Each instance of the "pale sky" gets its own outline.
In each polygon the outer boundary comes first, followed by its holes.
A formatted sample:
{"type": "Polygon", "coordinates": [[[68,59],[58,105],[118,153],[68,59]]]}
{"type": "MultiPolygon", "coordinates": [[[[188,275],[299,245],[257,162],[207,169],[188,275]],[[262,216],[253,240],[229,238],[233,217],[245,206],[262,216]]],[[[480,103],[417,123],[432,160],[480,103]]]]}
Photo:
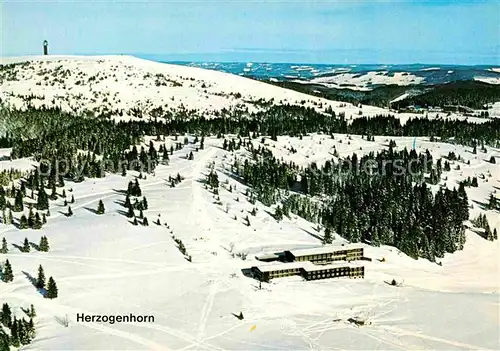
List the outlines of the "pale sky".
{"type": "Polygon", "coordinates": [[[500,64],[500,1],[424,0],[372,1],[250,1],[171,1],[167,0],[145,1],[83,1],[1,0],[1,56],[41,54],[43,40],[48,39],[51,54],[132,54],[168,60],[297,62],[304,63],[398,63],[483,64],[500,64]]]}

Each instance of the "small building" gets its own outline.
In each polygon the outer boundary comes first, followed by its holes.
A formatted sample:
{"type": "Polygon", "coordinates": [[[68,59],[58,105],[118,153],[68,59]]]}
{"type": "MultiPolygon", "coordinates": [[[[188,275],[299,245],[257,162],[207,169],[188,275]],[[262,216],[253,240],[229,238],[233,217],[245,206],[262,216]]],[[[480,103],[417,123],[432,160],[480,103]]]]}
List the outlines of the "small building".
{"type": "Polygon", "coordinates": [[[364,278],[364,266],[359,265],[351,263],[338,262],[333,264],[325,265],[309,265],[301,270],[301,275],[307,280],[314,280],[334,278],[342,277],[359,278],[364,278]]]}
{"type": "Polygon", "coordinates": [[[285,260],[288,262],[304,262],[309,261],[318,264],[325,264],[336,261],[347,261],[362,260],[364,253],[362,247],[333,246],[323,246],[314,248],[293,250],[285,251],[285,260]]]}

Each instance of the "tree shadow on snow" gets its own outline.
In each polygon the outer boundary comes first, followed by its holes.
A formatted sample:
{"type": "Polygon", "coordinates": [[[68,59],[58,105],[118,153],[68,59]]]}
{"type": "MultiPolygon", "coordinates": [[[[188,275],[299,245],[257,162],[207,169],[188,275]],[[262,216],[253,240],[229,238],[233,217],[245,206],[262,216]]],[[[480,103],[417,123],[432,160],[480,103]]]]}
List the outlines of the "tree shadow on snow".
{"type": "Polygon", "coordinates": [[[12,243],[12,247],[13,246],[16,248],[21,252],[23,252],[23,250],[22,246],[18,245],[19,244],[12,243]]]}
{"type": "Polygon", "coordinates": [[[29,242],[29,243],[33,249],[37,250],[35,251],[40,251],[40,249],[39,245],[33,242],[29,242]]]}
{"type": "Polygon", "coordinates": [[[22,271],[22,272],[26,277],[31,284],[35,287],[39,294],[40,293],[44,298],[47,290],[43,288],[37,288],[36,283],[37,281],[35,277],[34,277],[30,274],[28,272],[22,271]]]}
{"type": "Polygon", "coordinates": [[[137,225],[136,223],[135,225],[133,220],[128,220],[128,222],[134,226],[139,226],[140,222],[138,221],[137,220],[137,225]]]}
{"type": "Polygon", "coordinates": [[[97,214],[97,210],[94,209],[89,207],[84,207],[84,209],[94,214],[97,214]]]}
{"type": "Polygon", "coordinates": [[[478,201],[476,200],[472,200],[472,202],[476,204],[483,210],[488,210],[488,206],[487,203],[478,201]]]}
{"type": "Polygon", "coordinates": [[[120,205],[120,206],[125,207],[125,201],[119,200],[115,200],[114,203],[120,205]]]}
{"type": "Polygon", "coordinates": [[[240,312],[240,314],[238,315],[234,313],[231,313],[233,316],[240,320],[243,320],[244,318],[243,314],[240,312]]]}
{"type": "Polygon", "coordinates": [[[318,235],[315,234],[303,228],[301,228],[302,230],[311,236],[319,240],[323,240],[323,238],[318,235]]]}
{"type": "Polygon", "coordinates": [[[232,173],[227,171],[222,171],[223,174],[232,179],[243,185],[246,185],[243,178],[232,173]]]}
{"type": "Polygon", "coordinates": [[[25,271],[22,271],[22,272],[26,277],[31,284],[36,287],[36,279],[29,273],[25,271]]]}
{"type": "Polygon", "coordinates": [[[128,212],[121,210],[117,210],[117,213],[126,217],[127,217],[128,212]]]}

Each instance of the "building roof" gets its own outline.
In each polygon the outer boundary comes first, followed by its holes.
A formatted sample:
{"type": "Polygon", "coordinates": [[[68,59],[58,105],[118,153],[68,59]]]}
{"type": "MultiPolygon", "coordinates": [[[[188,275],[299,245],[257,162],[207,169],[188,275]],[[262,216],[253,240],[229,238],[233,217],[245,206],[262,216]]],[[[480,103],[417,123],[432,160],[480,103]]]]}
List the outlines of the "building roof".
{"type": "Polygon", "coordinates": [[[257,269],[261,272],[267,272],[284,270],[289,269],[298,269],[302,268],[308,272],[343,267],[347,267],[351,268],[358,267],[362,267],[363,264],[351,262],[344,261],[340,261],[331,263],[324,265],[317,265],[308,261],[304,262],[280,263],[265,264],[267,265],[252,266],[254,267],[251,267],[257,269]]]}
{"type": "Polygon", "coordinates": [[[326,270],[335,268],[346,267],[353,268],[358,267],[362,267],[363,265],[355,263],[343,261],[341,262],[337,262],[325,265],[316,265],[312,264],[308,266],[303,268],[308,272],[318,271],[322,270],[326,270]]]}
{"type": "Polygon", "coordinates": [[[256,268],[262,272],[266,272],[282,270],[289,269],[297,269],[304,268],[307,264],[309,262],[294,262],[290,263],[280,263],[261,265],[252,267],[252,268],[256,268]]]}
{"type": "Polygon", "coordinates": [[[259,260],[277,259],[279,259],[279,255],[275,253],[263,253],[265,254],[256,255],[255,258],[259,260]]]}
{"type": "Polygon", "coordinates": [[[304,256],[321,254],[332,253],[338,251],[340,251],[350,249],[361,248],[363,247],[347,245],[343,246],[335,245],[334,246],[330,245],[316,247],[304,249],[288,250],[292,255],[296,257],[300,256],[304,256]]]}

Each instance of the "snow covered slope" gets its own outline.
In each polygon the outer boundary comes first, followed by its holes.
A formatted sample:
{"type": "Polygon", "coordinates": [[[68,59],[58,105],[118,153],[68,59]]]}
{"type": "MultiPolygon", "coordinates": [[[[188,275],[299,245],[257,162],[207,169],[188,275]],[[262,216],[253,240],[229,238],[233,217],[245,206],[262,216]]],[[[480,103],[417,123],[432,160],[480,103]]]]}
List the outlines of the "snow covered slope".
{"type": "MultiPolygon", "coordinates": [[[[500,252],[498,242],[489,242],[468,231],[465,249],[442,259],[440,266],[423,259],[413,260],[392,247],[373,248],[363,245],[373,262],[365,262],[365,280],[333,279],[306,282],[296,277],[277,279],[258,290],[258,282],[243,275],[244,270],[258,263],[254,258],[255,254],[292,248],[312,247],[321,245],[313,225],[295,216],[277,223],[269,214],[270,209],[257,202],[257,216],[250,216],[251,226],[245,225],[243,219],[254,206],[246,200],[244,186],[222,171],[231,164],[234,155],[221,148],[222,139],[206,138],[204,150],[195,151],[195,143],[173,153],[169,166],[162,165],[140,182],[143,193],[148,198],[149,208],[144,213],[150,220],[149,227],[133,226],[123,214],[123,190],[138,173],[128,172],[128,176],[113,175],[76,184],[66,183],[66,194],[74,194],[73,217],[64,217],[63,198],[51,202],[51,215],[41,231],[21,230],[0,223],[0,234],[11,243],[20,245],[25,236],[36,243],[42,234],[50,238],[51,252],[22,253],[10,243],[9,253],[0,257],[1,262],[7,257],[13,265],[15,278],[13,283],[0,283],[0,297],[13,305],[17,316],[22,316],[21,308],[34,304],[38,312],[36,320],[37,338],[25,350],[330,350],[405,350],[412,349],[499,350],[499,308],[498,259],[500,252]],[[102,315],[154,315],[154,323],[86,323],[76,321],[78,313],[102,315]],[[59,297],[54,300],[44,299],[29,282],[41,263],[47,276],[55,276],[59,289],[59,297]],[[210,164],[214,164],[222,184],[219,203],[203,185],[210,164]],[[176,247],[172,234],[182,240],[193,262],[188,262],[176,247]],[[179,173],[186,178],[172,189],[166,179],[179,173]],[[99,217],[93,212],[101,198],[107,212],[99,217]],[[383,282],[393,277],[405,283],[400,287],[393,287],[383,282]],[[361,318],[368,322],[364,327],[349,323],[349,318],[361,318]],[[194,161],[184,158],[192,149],[194,161]],[[61,321],[67,316],[69,323],[66,328],[61,321]],[[234,317],[242,311],[243,321],[234,317]],[[241,254],[248,254],[245,261],[240,258],[241,254]],[[159,217],[161,225],[152,224],[159,217]],[[232,191],[223,190],[231,185],[232,191]]],[[[368,142],[358,137],[313,135],[302,139],[281,137],[276,141],[264,141],[277,156],[303,163],[318,162],[331,158],[329,151],[334,143],[341,156],[378,150],[387,147],[384,137],[376,137],[377,142],[368,142]],[[292,145],[298,152],[292,155],[285,149],[292,145]]],[[[465,147],[430,142],[420,137],[417,141],[418,152],[428,147],[437,158],[453,151],[472,163],[447,173],[449,186],[468,176],[491,173],[469,195],[469,200],[484,202],[489,192],[500,186],[499,166],[486,163],[483,158],[499,154],[499,150],[488,148],[486,154],[474,155],[465,147]]],[[[500,230],[499,212],[487,211],[488,220],[500,230]]],[[[412,138],[395,138],[398,147],[411,146],[412,138]]],[[[471,213],[473,217],[483,211],[476,205],[471,213]]],[[[174,144],[174,138],[166,137],[165,144],[174,144]]],[[[8,169],[10,161],[0,161],[8,169]]]]}
{"type": "MultiPolygon", "coordinates": [[[[299,105],[313,108],[321,112],[331,107],[337,114],[342,113],[349,119],[365,116],[384,115],[392,114],[398,116],[404,124],[409,118],[422,117],[422,114],[404,113],[399,114],[383,108],[365,105],[360,108],[349,103],[332,101],[282,88],[256,80],[218,71],[181,65],[154,62],[130,56],[54,56],[32,56],[0,59],[0,98],[3,103],[15,108],[24,108],[29,105],[37,107],[56,107],[68,112],[97,114],[107,112],[116,119],[124,120],[162,116],[169,112],[180,111],[209,118],[225,111],[254,112],[261,110],[270,103],[299,105]]],[[[367,84],[379,84],[387,81],[392,83],[396,81],[404,85],[417,84],[419,77],[397,73],[393,75],[372,72],[359,76],[350,74],[319,78],[326,81],[337,80],[335,84],[342,84],[353,81],[362,89],[367,84]]],[[[454,119],[467,119],[479,123],[485,122],[485,118],[466,117],[460,114],[451,113],[447,118],[454,119]]],[[[444,113],[430,112],[425,115],[429,118],[442,117],[444,113]]],[[[498,116],[494,110],[491,116],[498,116]]]]}
{"type": "MultiPolygon", "coordinates": [[[[129,56],[108,56],[96,57],[74,56],[35,56],[16,58],[3,58],[1,76],[2,85],[1,100],[14,107],[24,108],[28,100],[34,106],[46,106],[59,107],[67,111],[81,112],[86,111],[109,111],[117,117],[128,118],[135,115],[131,110],[135,109],[143,112],[147,117],[153,109],[160,107],[165,111],[180,110],[198,111],[201,115],[209,116],[224,109],[228,110],[257,111],[262,103],[272,100],[277,104],[294,104],[313,107],[321,111],[331,106],[336,112],[343,112],[348,116],[358,114],[358,108],[350,104],[343,104],[315,97],[235,75],[206,69],[153,62],[129,56]],[[12,63],[22,63],[14,66],[4,66],[12,63]]],[[[374,115],[388,112],[380,108],[366,106],[363,111],[367,115],[374,115]]]]}
{"type": "MultiPolygon", "coordinates": [[[[347,88],[355,90],[371,90],[373,85],[389,85],[391,84],[404,86],[413,85],[417,85],[424,82],[424,78],[405,72],[397,72],[389,74],[389,71],[381,71],[377,72],[370,72],[363,74],[345,73],[332,76],[314,78],[307,82],[321,84],[328,87],[335,88],[347,88]]],[[[297,80],[297,82],[302,82],[304,81],[297,80]]]]}

